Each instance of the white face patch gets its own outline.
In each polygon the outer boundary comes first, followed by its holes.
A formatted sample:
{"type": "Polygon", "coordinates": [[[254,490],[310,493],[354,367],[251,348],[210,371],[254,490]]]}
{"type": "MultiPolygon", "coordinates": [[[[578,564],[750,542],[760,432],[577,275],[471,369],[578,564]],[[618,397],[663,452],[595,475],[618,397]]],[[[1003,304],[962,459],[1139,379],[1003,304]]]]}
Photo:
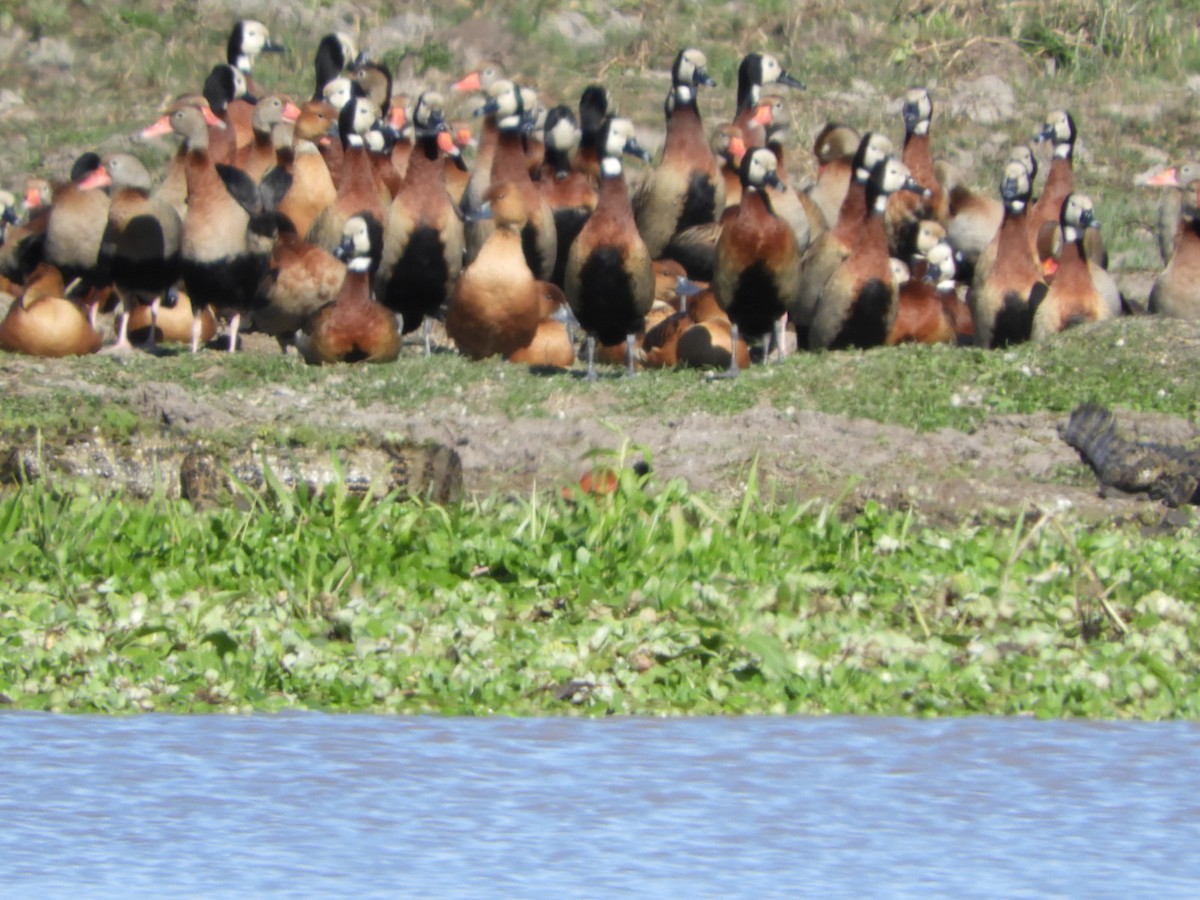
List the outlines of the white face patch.
{"type": "Polygon", "coordinates": [[[917,122],[913,129],[912,133],[915,135],[924,136],[928,134],[930,125],[930,120],[922,120],[917,122]]]}
{"type": "Polygon", "coordinates": [[[603,177],[609,178],[613,178],[621,176],[623,172],[622,164],[619,158],[609,156],[605,156],[601,162],[601,173],[603,177]]]}
{"type": "Polygon", "coordinates": [[[1079,233],[1078,229],[1070,225],[1064,225],[1062,229],[1064,243],[1073,243],[1079,239],[1079,233]]]}
{"type": "Polygon", "coordinates": [[[1026,206],[1025,201],[1017,200],[1010,201],[1009,207],[1012,211],[1018,213],[1023,212],[1026,206]]]}
{"type": "Polygon", "coordinates": [[[682,104],[688,104],[692,102],[695,96],[693,91],[689,86],[683,85],[678,85],[675,90],[675,95],[677,103],[682,104]]]}
{"type": "Polygon", "coordinates": [[[361,256],[351,259],[347,265],[348,271],[356,273],[365,273],[369,271],[371,266],[371,259],[367,256],[361,256]]]}
{"type": "Polygon", "coordinates": [[[1066,159],[1070,157],[1073,148],[1070,143],[1057,143],[1055,145],[1053,154],[1056,159],[1066,159]]]}

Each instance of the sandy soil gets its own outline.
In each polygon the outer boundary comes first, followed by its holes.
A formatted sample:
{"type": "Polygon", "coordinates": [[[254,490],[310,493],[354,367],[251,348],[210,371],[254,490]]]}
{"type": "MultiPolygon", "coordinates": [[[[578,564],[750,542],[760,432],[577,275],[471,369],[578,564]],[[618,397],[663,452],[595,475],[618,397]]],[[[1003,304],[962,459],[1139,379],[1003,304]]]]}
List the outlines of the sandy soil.
{"type": "MultiPolygon", "coordinates": [[[[166,381],[133,384],[77,384],[73,387],[122,402],[148,421],[164,425],[166,434],[193,439],[215,429],[304,425],[351,429],[447,444],[461,455],[467,494],[518,492],[569,485],[591,466],[598,450],[608,460],[625,444],[633,461],[645,447],[658,481],[682,477],[693,489],[727,497],[740,496],[755,465],[763,492],[780,498],[832,502],[852,511],[872,500],[888,508],[913,509],[935,522],[1007,519],[1024,510],[1071,510],[1089,520],[1137,519],[1151,525],[1162,520],[1165,508],[1145,498],[1118,494],[1102,497],[1091,474],[1056,432],[1066,417],[1050,413],[993,417],[972,433],[945,430],[924,434],[907,428],[807,410],[760,406],[728,417],[704,413],[657,416],[601,415],[579,395],[547,416],[520,418],[469,413],[448,409],[401,414],[382,405],[360,408],[313,405],[299,392],[270,384],[233,396],[200,397],[186,388],[166,381]]],[[[0,370],[0,389],[6,395],[60,389],[70,384],[70,366],[30,367],[37,363],[8,356],[0,370]]],[[[1194,441],[1195,429],[1185,421],[1162,416],[1124,414],[1118,418],[1124,431],[1156,440],[1194,441]]]]}

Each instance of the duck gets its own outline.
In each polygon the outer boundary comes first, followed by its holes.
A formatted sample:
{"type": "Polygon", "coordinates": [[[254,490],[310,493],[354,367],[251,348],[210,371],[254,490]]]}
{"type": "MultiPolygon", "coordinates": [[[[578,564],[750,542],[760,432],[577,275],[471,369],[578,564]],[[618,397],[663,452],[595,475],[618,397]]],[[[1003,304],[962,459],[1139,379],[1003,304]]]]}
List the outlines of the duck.
{"type": "Polygon", "coordinates": [[[566,297],[563,290],[550,282],[538,282],[541,291],[540,295],[542,302],[537,329],[530,343],[509,353],[507,357],[509,362],[524,364],[535,368],[568,369],[577,361],[567,321],[566,297]]]}
{"type": "Polygon", "coordinates": [[[958,253],[946,239],[937,242],[934,247],[926,252],[926,275],[935,286],[954,333],[954,342],[959,346],[969,346],[975,344],[975,330],[974,321],[970,308],[960,294],[957,271],[958,253]]]}
{"type": "Polygon", "coordinates": [[[494,158],[499,141],[498,119],[495,112],[489,112],[487,108],[493,97],[493,87],[497,82],[506,81],[503,68],[497,64],[492,64],[465,75],[452,85],[452,92],[483,92],[484,103],[474,110],[474,115],[484,117],[474,165],[461,201],[462,212],[469,214],[480,210],[485,202],[484,195],[490,185],[494,158]]]}
{"type": "Polygon", "coordinates": [[[905,165],[890,156],[873,165],[866,184],[867,217],[863,222],[861,235],[849,255],[842,260],[819,293],[808,332],[809,349],[869,348],[883,344],[891,332],[896,316],[898,292],[889,267],[887,237],[884,221],[889,195],[900,190],[925,193],[926,189],[918,185],[905,165]]]}
{"type": "Polygon", "coordinates": [[[105,260],[100,257],[101,246],[108,221],[110,198],[107,188],[111,185],[111,178],[99,155],[93,152],[86,152],[76,159],[71,170],[69,183],[54,192],[54,199],[47,218],[43,252],[44,260],[59,271],[69,288],[78,279],[83,290],[88,291],[106,286],[110,281],[105,260]]]}
{"type": "Polygon", "coordinates": [[[382,252],[383,226],[370,212],[351,216],[343,225],[343,236],[334,255],[346,263],[345,277],[332,303],[321,308],[295,336],[296,347],[307,363],[314,365],[363,362],[381,363],[394,361],[400,353],[400,336],[394,315],[372,297],[371,282],[382,252]]]}
{"type": "Polygon", "coordinates": [[[252,122],[253,140],[238,151],[234,164],[256,182],[262,181],[263,176],[277,164],[277,150],[272,138],[274,127],[281,123],[294,123],[300,114],[300,109],[285,96],[276,93],[262,97],[255,105],[252,122]]]}
{"type": "Polygon", "coordinates": [[[299,234],[307,235],[318,216],[337,199],[337,189],[327,164],[319,151],[319,142],[325,139],[338,122],[338,111],[331,105],[323,101],[310,101],[300,106],[300,113],[293,127],[291,147],[282,152],[277,149],[277,167],[289,176],[288,186],[277,208],[291,221],[299,234]]]}
{"type": "MultiPolygon", "coordinates": [[[[528,219],[521,235],[528,265],[537,279],[549,278],[553,272],[557,251],[557,234],[552,210],[530,176],[530,161],[526,153],[523,137],[531,123],[526,117],[529,101],[536,105],[536,96],[504,78],[491,85],[484,109],[486,115],[494,117],[499,136],[491,166],[490,184],[513,183],[522,194],[528,219]]],[[[495,226],[491,220],[470,218],[466,228],[466,259],[472,260],[495,226]]]]}
{"type": "Polygon", "coordinates": [[[93,354],[100,349],[103,340],[80,305],[66,298],[63,276],[55,267],[42,262],[31,275],[23,293],[13,301],[0,325],[0,350],[40,357],[58,357],[93,354]]]}
{"type": "Polygon", "coordinates": [[[1031,178],[1025,164],[1011,159],[1005,167],[1000,189],[1004,212],[1001,226],[987,248],[981,253],[975,266],[973,280],[967,295],[967,302],[973,316],[977,345],[986,348],[1003,347],[1029,340],[1031,326],[1030,309],[1041,299],[1047,288],[1040,265],[1028,242],[1028,208],[1031,192],[1031,178]]]}
{"type": "Polygon", "coordinates": [[[817,166],[816,180],[808,191],[808,195],[822,213],[827,228],[832,228],[837,222],[839,213],[854,175],[854,160],[860,145],[862,137],[858,131],[843,124],[834,122],[826,124],[814,139],[813,153],[817,166]]]}
{"type": "Polygon", "coordinates": [[[819,298],[828,280],[850,255],[859,241],[871,210],[867,202],[867,182],[874,167],[892,153],[892,143],[886,136],[875,132],[868,132],[862,135],[851,163],[852,176],[840,209],[832,227],[820,234],[804,251],[801,260],[801,279],[798,292],[788,312],[802,344],[807,342],[807,329],[817,308],[819,298]]]}
{"type": "MultiPolygon", "coordinates": [[[[805,84],[787,72],[773,54],[760,52],[751,52],[744,56],[739,65],[737,77],[736,111],[733,124],[743,129],[755,116],[762,99],[762,89],[769,84],[777,84],[801,90],[806,90],[805,84]]],[[[746,137],[747,150],[763,145],[750,136],[746,137]]]]}
{"type": "Polygon", "coordinates": [[[1147,180],[1147,185],[1155,187],[1165,187],[1171,189],[1162,192],[1155,214],[1155,236],[1161,259],[1164,266],[1169,264],[1176,240],[1181,234],[1179,228],[1187,187],[1192,181],[1200,180],[1200,161],[1186,161],[1169,167],[1147,180]]]}
{"type": "Polygon", "coordinates": [[[716,158],[720,161],[722,178],[724,183],[725,211],[740,204],[742,188],[740,174],[740,164],[747,150],[742,127],[730,124],[716,126],[710,137],[710,147],[716,158]]]}
{"type": "MultiPolygon", "coordinates": [[[[227,140],[227,126],[212,112],[206,99],[201,94],[185,94],[176,98],[161,117],[141,130],[138,136],[141,141],[175,134],[171,124],[171,117],[176,110],[184,106],[194,106],[204,117],[209,133],[210,146],[227,140]]],[[[169,163],[165,174],[154,189],[154,196],[171,204],[182,219],[187,213],[186,145],[181,143],[169,163]]]]}
{"type": "Polygon", "coordinates": [[[613,106],[610,92],[603,84],[593,84],[585,87],[581,94],[578,106],[579,147],[573,165],[574,170],[582,174],[594,186],[599,185],[602,133],[613,106]]]}
{"type": "Polygon", "coordinates": [[[1093,203],[1089,196],[1074,191],[1064,200],[1060,216],[1062,246],[1057,270],[1045,294],[1040,301],[1032,305],[1031,337],[1036,340],[1088,321],[1102,321],[1114,317],[1111,307],[1097,289],[1088,266],[1084,246],[1084,230],[1099,224],[1094,215],[1093,203]]]}
{"type": "Polygon", "coordinates": [[[461,154],[445,121],[443,96],[434,90],[419,94],[413,115],[416,143],[404,179],[387,212],[383,253],[377,281],[378,294],[382,303],[402,318],[402,333],[410,333],[423,326],[426,356],[431,354],[430,322],[448,303],[452,288],[462,270],[465,236],[462,215],[446,189],[444,158],[451,157],[461,161],[461,154]]]}
{"type": "Polygon", "coordinates": [[[272,40],[268,29],[262,22],[251,19],[243,19],[234,24],[226,45],[226,62],[241,71],[246,78],[247,90],[254,95],[259,94],[258,86],[253,82],[252,75],[253,68],[258,56],[264,53],[273,54],[283,54],[288,49],[283,45],[272,40]]]}
{"type": "Polygon", "coordinates": [[[928,191],[928,196],[920,196],[908,191],[897,192],[891,196],[885,220],[889,235],[889,247],[903,259],[911,254],[914,246],[913,235],[917,220],[932,219],[943,224],[948,220],[948,202],[946,194],[936,175],[930,150],[929,137],[933,106],[928,89],[919,87],[910,89],[905,94],[902,107],[905,135],[901,159],[911,172],[915,181],[928,191]]]}
{"type": "Polygon", "coordinates": [[[1149,295],[1147,311],[1175,318],[1200,319],[1200,177],[1188,181],[1181,193],[1181,201],[1176,236],[1173,242],[1173,250],[1164,270],[1157,276],[1149,295]]]}
{"type": "Polygon", "coordinates": [[[928,344],[957,342],[957,334],[950,308],[957,299],[954,275],[953,251],[948,243],[941,240],[923,254],[923,273],[918,276],[900,261],[893,259],[901,268],[902,277],[895,277],[899,292],[896,318],[885,343],[890,346],[905,343],[919,343],[928,344]]]}
{"type": "Polygon", "coordinates": [[[352,36],[343,32],[335,32],[323,36],[319,42],[314,58],[315,76],[315,86],[312,100],[316,101],[325,100],[324,90],[328,83],[341,76],[343,72],[351,68],[359,58],[356,42],[352,36]]]}
{"type": "MultiPolygon", "coordinates": [[[[958,254],[957,278],[969,286],[973,281],[975,266],[980,256],[998,232],[1004,217],[1005,207],[1000,197],[974,191],[965,183],[963,173],[955,166],[945,160],[938,160],[934,163],[938,179],[942,183],[947,199],[947,218],[945,222],[947,238],[958,254]]],[[[1026,167],[1031,185],[1037,174],[1037,161],[1029,144],[1015,144],[1010,149],[1005,162],[1016,161],[1026,167]]]]}
{"type": "Polygon", "coordinates": [[[28,276],[43,261],[45,236],[49,214],[52,204],[53,192],[49,182],[42,178],[29,178],[26,183],[25,200],[25,219],[23,223],[16,215],[15,201],[7,206],[3,231],[3,238],[0,242],[0,276],[22,285],[28,276]]]}
{"type": "MultiPolygon", "coordinates": [[[[774,212],[767,187],[780,185],[776,157],[769,148],[760,148],[748,152],[742,162],[741,173],[743,197],[735,213],[724,220],[716,248],[712,287],[716,300],[732,324],[730,340],[735,344],[742,333],[748,336],[764,336],[774,332],[780,360],[783,356],[783,324],[788,308],[798,291],[800,278],[800,250],[791,227],[774,212]]],[[[735,377],[740,370],[737,355],[731,353],[729,374],[735,377]]]]}
{"type": "Polygon", "coordinates": [[[454,285],[445,320],[446,331],[461,353],[475,361],[497,355],[507,356],[531,343],[542,317],[542,290],[529,267],[522,245],[522,232],[530,216],[525,194],[515,182],[502,181],[491,185],[484,197],[484,207],[475,215],[493,215],[497,225],[472,261],[467,264],[454,285]]]}
{"type": "Polygon", "coordinates": [[[1039,258],[1047,259],[1058,231],[1063,202],[1074,190],[1073,160],[1077,134],[1075,121],[1068,111],[1060,109],[1049,113],[1041,129],[1035,136],[1035,142],[1049,141],[1052,145],[1052,160],[1041,194],[1028,212],[1029,242],[1035,253],[1040,251],[1039,258]]]}
{"type": "Polygon", "coordinates": [[[168,290],[163,302],[156,307],[151,318],[151,306],[135,305],[128,318],[127,330],[129,339],[144,344],[154,341],[151,346],[157,343],[176,343],[189,344],[192,340],[193,330],[198,321],[198,339],[200,343],[207,343],[215,337],[217,330],[217,318],[211,306],[194,309],[187,293],[177,285],[168,290]]]}
{"type": "Polygon", "coordinates": [[[338,128],[343,148],[342,175],[336,197],[315,219],[307,232],[306,240],[331,252],[344,240],[343,226],[350,216],[368,212],[376,222],[384,222],[391,197],[377,179],[366,142],[366,136],[379,119],[379,108],[367,96],[351,97],[340,111],[338,119],[338,128]]]}
{"type": "Polygon", "coordinates": [[[707,57],[697,48],[687,48],[679,52],[672,67],[672,88],[667,101],[668,112],[665,142],[659,164],[647,173],[636,192],[633,201],[637,226],[652,258],[660,258],[673,236],[691,227],[715,221],[724,208],[723,183],[718,162],[709,145],[697,106],[697,91],[700,86],[715,86],[715,82],[707,73],[707,57]]]}
{"type": "Polygon", "coordinates": [[[304,240],[285,214],[265,212],[252,217],[248,227],[249,245],[253,252],[269,256],[268,269],[259,285],[251,313],[252,322],[258,331],[275,337],[285,354],[296,336],[319,311],[335,301],[345,279],[346,263],[333,254],[304,240]]]}
{"type": "Polygon", "coordinates": [[[202,92],[212,113],[226,128],[213,133],[210,138],[210,154],[216,163],[231,165],[235,164],[239,150],[253,142],[254,135],[252,122],[254,109],[253,97],[248,94],[245,76],[240,70],[227,64],[219,64],[212,69],[204,84],[202,92]]]}
{"type": "Polygon", "coordinates": [[[104,163],[113,187],[107,226],[100,254],[106,257],[114,288],[123,306],[119,319],[117,341],[110,349],[119,352],[132,349],[128,336],[131,315],[136,306],[149,306],[150,326],[145,349],[153,351],[158,333],[156,319],[159,306],[174,303],[174,296],[168,294],[180,277],[180,250],[182,222],[174,208],[162,199],[151,197],[152,181],[148,169],[138,158],[128,154],[113,154],[104,163]]]}
{"type": "Polygon", "coordinates": [[[634,371],[636,334],[641,330],[654,298],[655,278],[647,245],[636,227],[633,208],[622,164],[622,156],[628,154],[646,160],[648,155],[637,142],[633,124],[628,118],[610,117],[602,134],[601,179],[597,206],[570,248],[565,275],[565,291],[570,308],[587,334],[588,380],[596,380],[595,344],[613,345],[624,339],[626,343],[626,372],[631,376],[634,371]]]}
{"type": "Polygon", "coordinates": [[[582,133],[574,114],[567,105],[559,105],[548,109],[544,129],[545,160],[537,185],[553,213],[557,240],[557,248],[554,268],[548,280],[560,287],[564,282],[567,257],[571,244],[592,213],[598,201],[598,192],[587,175],[572,166],[571,154],[579,147],[582,133]]]}
{"type": "MultiPolygon", "coordinates": [[[[172,129],[183,138],[186,149],[188,208],[181,235],[181,273],[185,288],[197,310],[209,305],[231,310],[228,347],[231,353],[235,351],[242,312],[250,307],[266,269],[268,258],[247,248],[247,232],[250,216],[261,210],[256,186],[244,173],[232,167],[218,167],[208,154],[208,129],[203,116],[195,106],[183,105],[170,115],[172,129]]],[[[197,352],[201,323],[196,321],[191,350],[197,352]]]]}
{"type": "Polygon", "coordinates": [[[819,207],[807,193],[795,189],[787,169],[786,156],[787,136],[790,123],[790,115],[785,99],[778,95],[766,95],[760,105],[756,119],[764,125],[765,146],[776,155],[778,185],[768,185],[766,189],[771,199],[772,207],[776,214],[790,226],[795,236],[799,250],[803,252],[827,227],[824,216],[819,207]]]}

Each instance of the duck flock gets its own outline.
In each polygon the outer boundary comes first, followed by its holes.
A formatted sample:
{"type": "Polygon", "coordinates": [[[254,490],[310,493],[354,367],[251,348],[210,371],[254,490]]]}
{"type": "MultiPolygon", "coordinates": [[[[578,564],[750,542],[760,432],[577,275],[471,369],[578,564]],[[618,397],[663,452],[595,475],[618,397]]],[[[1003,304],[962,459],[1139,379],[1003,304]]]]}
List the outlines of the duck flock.
{"type": "MultiPolygon", "coordinates": [[[[734,113],[728,122],[703,124],[696,98],[714,87],[701,49],[683,49],[673,62],[662,153],[654,163],[602,84],[586,87],[577,106],[539,107],[537,94],[491,65],[461,78],[450,91],[481,94],[481,131],[446,120],[446,95],[428,89],[412,100],[394,93],[387,67],[365,59],[346,34],[327,35],[317,49],[313,98],[301,103],[255,85],[252,70],[259,55],[282,50],[262,23],[244,19],[230,33],[226,62],[213,68],[200,93],[180,96],[142,137],[174,136],[180,147],[158,181],[133,154],[81,155],[63,185],[30,178],[23,202],[0,190],[0,288],[15,297],[0,327],[0,348],[48,356],[154,348],[162,339],[206,345],[225,319],[231,353],[246,328],[270,335],[311,363],[395,360],[405,334],[421,331],[428,355],[434,320],[462,355],[567,368],[582,347],[591,379],[598,361],[637,366],[713,366],[734,374],[751,362],[750,343],[765,361],[791,345],[815,350],[922,342],[1001,347],[1129,312],[1106,263],[1091,199],[1074,189],[1075,121],[1067,111],[1051,111],[1036,138],[1053,146],[1049,170],[1035,200],[1036,157],[1028,144],[1013,147],[994,194],[973,192],[931,150],[931,94],[916,87],[903,96],[904,142],[830,122],[813,141],[818,175],[802,188],[786,170],[787,90],[804,88],[770,53],[750,53],[740,63],[734,113]],[[108,347],[95,322],[104,310],[117,315],[108,347]],[[641,161],[635,178],[624,166],[629,156],[641,161]]],[[[1156,180],[1176,187],[1166,211],[1165,267],[1149,297],[1150,310],[1183,317],[1200,313],[1200,231],[1197,224],[1200,166],[1186,163],[1156,180]]]]}

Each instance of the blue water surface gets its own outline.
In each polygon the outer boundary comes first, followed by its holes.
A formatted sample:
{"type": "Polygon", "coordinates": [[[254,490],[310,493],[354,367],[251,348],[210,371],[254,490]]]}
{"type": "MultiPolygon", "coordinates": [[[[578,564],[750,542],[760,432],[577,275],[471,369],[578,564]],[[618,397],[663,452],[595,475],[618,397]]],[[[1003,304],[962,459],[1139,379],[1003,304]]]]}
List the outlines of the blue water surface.
{"type": "Polygon", "coordinates": [[[0,715],[0,894],[17,897],[272,896],[499,897],[1190,897],[1200,896],[1200,728],[1190,724],[1044,722],[1020,719],[753,718],[653,719],[466,719],[312,715],[102,718],[12,713],[0,715]]]}

